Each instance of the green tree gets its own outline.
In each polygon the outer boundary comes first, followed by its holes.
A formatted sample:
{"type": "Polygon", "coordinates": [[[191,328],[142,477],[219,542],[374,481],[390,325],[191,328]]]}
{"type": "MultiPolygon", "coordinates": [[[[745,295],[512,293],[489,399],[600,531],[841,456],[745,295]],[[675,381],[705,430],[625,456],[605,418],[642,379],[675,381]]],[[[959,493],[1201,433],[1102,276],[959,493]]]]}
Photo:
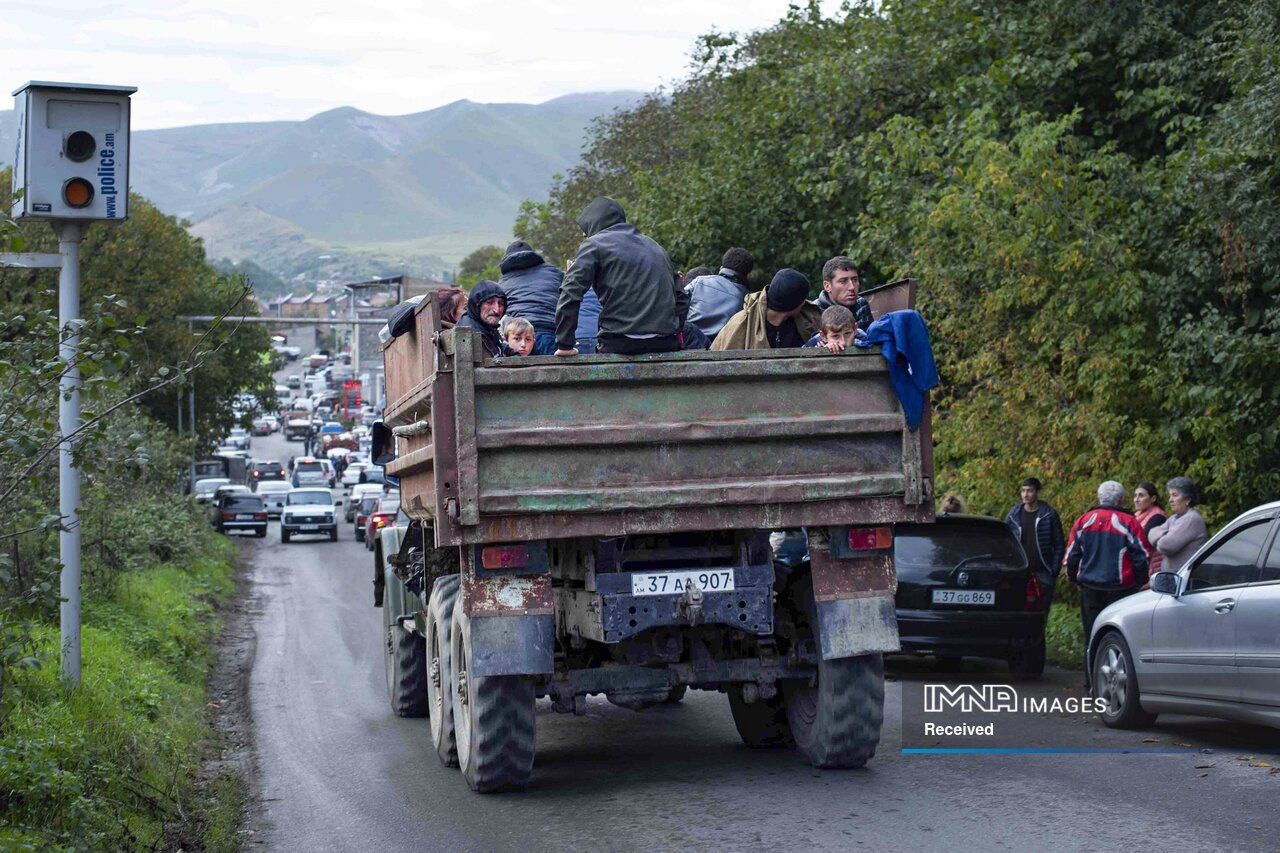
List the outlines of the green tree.
{"type": "Polygon", "coordinates": [[[582,161],[553,183],[548,200],[523,204],[514,231],[559,260],[578,244],[577,214],[593,196],[610,195],[682,265],[700,262],[734,244],[751,248],[763,273],[789,265],[817,278],[823,260],[840,252],[859,258],[866,286],[904,275],[922,279],[921,306],[933,331],[944,384],[935,397],[938,479],[965,492],[979,509],[996,510],[1027,472],[1052,481],[1065,515],[1089,504],[1100,478],[1156,479],[1186,472],[1202,479],[1218,519],[1275,494],[1280,397],[1264,379],[1279,367],[1274,303],[1280,260],[1276,165],[1280,4],[1273,0],[1227,2],[1111,0],[889,0],[847,3],[835,18],[825,18],[816,3],[794,7],[773,27],[745,35],[712,33],[701,39],[689,77],[596,125],[582,161]]]}
{"type": "Polygon", "coordinates": [[[498,280],[501,276],[498,266],[504,253],[502,248],[494,245],[486,245],[476,249],[469,254],[461,261],[458,272],[457,279],[458,286],[469,289],[479,281],[485,279],[498,280]]]}

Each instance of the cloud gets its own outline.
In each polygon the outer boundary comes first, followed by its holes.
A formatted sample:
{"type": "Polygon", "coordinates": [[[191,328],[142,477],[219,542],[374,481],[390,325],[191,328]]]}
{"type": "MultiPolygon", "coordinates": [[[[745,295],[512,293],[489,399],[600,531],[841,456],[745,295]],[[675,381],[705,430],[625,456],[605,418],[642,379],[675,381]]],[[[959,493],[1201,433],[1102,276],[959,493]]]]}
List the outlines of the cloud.
{"type": "Polygon", "coordinates": [[[696,36],[710,30],[750,30],[770,25],[786,14],[790,0],[658,0],[644,5],[600,3],[596,0],[438,0],[420,4],[394,0],[221,0],[138,0],[110,6],[78,0],[45,0],[6,12],[5,48],[0,53],[0,84],[14,88],[31,79],[136,85],[134,125],[138,129],[210,122],[302,118],[344,104],[381,115],[418,112],[455,100],[531,102],[574,92],[622,89],[650,90],[684,75],[696,36]]]}

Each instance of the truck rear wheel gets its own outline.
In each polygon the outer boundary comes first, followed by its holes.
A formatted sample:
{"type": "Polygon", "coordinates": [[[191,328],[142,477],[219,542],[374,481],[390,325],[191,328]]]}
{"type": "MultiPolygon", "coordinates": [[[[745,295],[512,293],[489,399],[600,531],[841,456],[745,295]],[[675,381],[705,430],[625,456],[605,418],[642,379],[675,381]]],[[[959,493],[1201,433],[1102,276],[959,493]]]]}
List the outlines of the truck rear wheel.
{"type": "Polygon", "coordinates": [[[749,704],[742,697],[741,687],[732,687],[728,692],[730,707],[737,730],[744,744],[753,748],[770,748],[785,747],[793,741],[787,717],[786,704],[781,693],[769,699],[760,698],[749,704]]]}
{"type": "Polygon", "coordinates": [[[451,679],[451,651],[450,642],[454,608],[460,584],[460,575],[451,575],[440,579],[435,583],[429,599],[426,620],[426,646],[428,671],[427,690],[431,740],[440,760],[445,766],[458,766],[458,759],[453,718],[451,679]]]}
{"type": "MultiPolygon", "coordinates": [[[[797,750],[811,766],[823,768],[855,768],[863,766],[873,756],[878,745],[883,717],[884,691],[883,656],[878,652],[858,656],[819,661],[816,682],[792,684],[785,690],[786,713],[797,750]]],[[[815,640],[819,627],[811,583],[807,580],[795,589],[795,601],[815,640]]]]}
{"type": "Polygon", "coordinates": [[[535,748],[535,696],[533,680],[522,676],[504,676],[470,677],[469,664],[473,660],[470,621],[461,607],[455,607],[451,638],[451,678],[453,697],[453,714],[458,760],[465,779],[473,790],[483,793],[525,789],[531,777],[535,748]]]}
{"type": "Polygon", "coordinates": [[[883,718],[884,680],[883,658],[879,652],[855,657],[820,661],[816,685],[793,686],[787,693],[786,713],[797,749],[810,765],[822,768],[854,768],[863,766],[874,754],[879,741],[883,718]]]}
{"type": "MultiPolygon", "coordinates": [[[[421,716],[427,713],[427,695],[426,691],[427,673],[424,639],[393,622],[387,626],[385,649],[386,671],[389,701],[393,712],[399,716],[421,716]]],[[[388,609],[388,616],[394,618],[388,609]]]]}

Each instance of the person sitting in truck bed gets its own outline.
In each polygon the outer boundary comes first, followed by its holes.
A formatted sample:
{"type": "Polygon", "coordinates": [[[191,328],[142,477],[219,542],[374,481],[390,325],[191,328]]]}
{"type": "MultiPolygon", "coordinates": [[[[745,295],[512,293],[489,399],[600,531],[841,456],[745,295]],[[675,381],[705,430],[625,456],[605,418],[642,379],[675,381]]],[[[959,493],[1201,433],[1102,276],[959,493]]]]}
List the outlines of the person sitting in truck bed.
{"type": "Polygon", "coordinates": [[[794,269],[784,269],[777,272],[766,289],[746,297],[743,309],[729,319],[710,347],[714,351],[745,349],[798,348],[819,331],[821,312],[817,307],[806,301],[809,290],[809,282],[806,276],[794,269]]]}
{"type": "Polygon", "coordinates": [[[865,333],[858,326],[849,308],[836,304],[825,309],[821,316],[821,331],[804,344],[802,348],[824,348],[833,353],[840,353],[853,344],[859,336],[865,337],[865,333]]]}
{"type": "Polygon", "coordinates": [[[485,351],[492,356],[500,356],[509,353],[499,334],[498,327],[506,308],[506,294],[496,282],[489,280],[481,280],[473,289],[468,300],[466,314],[458,320],[456,327],[474,329],[480,331],[485,351]]]}
{"type": "Polygon", "coordinates": [[[507,348],[513,355],[526,356],[536,353],[535,336],[535,327],[526,318],[507,315],[503,320],[500,328],[501,334],[507,348]]]}
{"type": "Polygon", "coordinates": [[[535,334],[534,355],[548,355],[555,351],[556,307],[564,275],[562,271],[548,263],[526,241],[518,240],[508,245],[499,265],[502,276],[498,283],[507,294],[507,314],[525,319],[532,324],[535,334]]]}
{"type": "Polygon", "coordinates": [[[615,200],[602,197],[590,202],[577,221],[584,237],[562,285],[556,313],[556,356],[570,356],[578,354],[575,344],[581,304],[588,289],[594,290],[601,303],[596,349],[602,353],[631,354],[680,351],[680,333],[686,322],[689,298],[678,281],[674,265],[663,248],[626,221],[625,212],[615,200]]]}

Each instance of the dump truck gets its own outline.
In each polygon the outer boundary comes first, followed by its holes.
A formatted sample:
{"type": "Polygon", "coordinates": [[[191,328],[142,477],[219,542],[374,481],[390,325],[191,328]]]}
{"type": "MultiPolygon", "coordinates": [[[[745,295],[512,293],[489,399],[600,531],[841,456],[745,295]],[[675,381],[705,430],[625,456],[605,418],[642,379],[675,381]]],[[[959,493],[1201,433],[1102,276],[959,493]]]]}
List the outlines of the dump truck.
{"type": "MultiPolygon", "coordinates": [[[[585,715],[589,696],[634,710],[680,700],[688,688],[725,693],[740,738],[751,747],[791,747],[816,768],[862,767],[879,743],[884,701],[883,653],[899,650],[894,603],[893,524],[934,520],[929,409],[917,429],[909,429],[879,346],[834,354],[818,349],[491,359],[472,329],[442,330],[434,299],[422,301],[411,330],[383,345],[388,404],[374,438],[374,456],[399,483],[409,526],[384,532],[375,549],[374,604],[382,608],[389,700],[396,714],[429,716],[432,743],[441,762],[458,767],[476,792],[522,789],[532,778],[535,747],[535,702],[544,698],[556,712],[585,715]],[[776,561],[769,536],[781,530],[807,530],[807,560],[776,561]]],[[[867,294],[875,314],[913,306],[916,284],[907,280],[867,294]]]]}

